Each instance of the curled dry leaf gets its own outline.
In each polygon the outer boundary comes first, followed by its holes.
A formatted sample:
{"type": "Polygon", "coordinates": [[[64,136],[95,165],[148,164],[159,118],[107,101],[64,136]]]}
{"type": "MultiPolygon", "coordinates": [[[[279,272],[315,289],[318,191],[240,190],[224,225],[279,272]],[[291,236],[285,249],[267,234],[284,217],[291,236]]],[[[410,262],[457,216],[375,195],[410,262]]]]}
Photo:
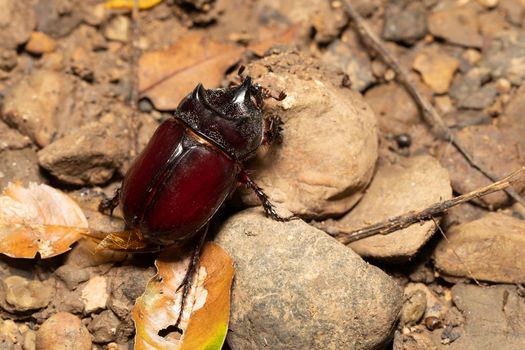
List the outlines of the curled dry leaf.
{"type": "Polygon", "coordinates": [[[87,220],[79,206],[72,199],[62,192],[44,184],[30,183],[27,188],[17,184],[10,183],[0,197],[0,253],[16,258],[34,258],[38,252],[42,258],[47,258],[61,254],[69,250],[71,245],[82,237],[81,234],[87,232],[88,225],[87,220]]]}
{"type": "MultiPolygon", "coordinates": [[[[108,0],[105,4],[107,8],[114,9],[132,9],[134,5],[135,0],[108,0]]],[[[157,5],[163,1],[164,0],[137,0],[138,4],[137,4],[139,9],[148,9],[153,7],[157,5]]]]}
{"type": "Polygon", "coordinates": [[[217,87],[223,78],[226,71],[240,59],[242,53],[248,50],[260,55],[275,44],[285,44],[293,41],[299,33],[298,26],[293,26],[288,30],[274,37],[246,48],[232,43],[224,43],[215,41],[205,36],[202,32],[194,31],[183,37],[167,49],[143,53],[139,63],[139,85],[138,89],[141,96],[149,98],[158,110],[172,110],[176,108],[183,97],[193,90],[197,83],[201,83],[207,88],[217,87]]]}
{"type": "Polygon", "coordinates": [[[157,275],[150,280],[143,295],[137,301],[132,312],[136,328],[135,349],[182,350],[198,349],[221,350],[227,332],[230,306],[230,290],[234,272],[233,261],[226,251],[214,243],[207,243],[203,249],[198,270],[193,279],[193,283],[183,311],[183,315],[179,327],[183,332],[183,336],[172,329],[180,311],[182,288],[177,291],[184,277],[189,261],[189,253],[184,259],[176,258],[181,256],[179,251],[169,250],[164,252],[156,261],[157,275]]]}

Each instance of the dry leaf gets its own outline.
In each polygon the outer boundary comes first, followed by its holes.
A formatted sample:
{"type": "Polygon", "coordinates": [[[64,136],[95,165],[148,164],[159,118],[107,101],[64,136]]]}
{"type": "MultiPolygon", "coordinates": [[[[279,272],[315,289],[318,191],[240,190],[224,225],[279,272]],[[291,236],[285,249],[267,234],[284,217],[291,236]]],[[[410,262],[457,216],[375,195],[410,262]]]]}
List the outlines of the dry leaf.
{"type": "Polygon", "coordinates": [[[165,110],[175,109],[182,98],[192,91],[199,81],[206,87],[213,87],[219,84],[227,68],[233,65],[239,58],[244,49],[235,45],[220,43],[206,37],[200,32],[191,32],[168,49],[144,53],[139,62],[139,93],[143,96],[147,96],[158,109],[165,110]]]}
{"type": "MultiPolygon", "coordinates": [[[[134,4],[135,0],[108,0],[105,4],[107,8],[114,9],[133,9],[134,4]]],[[[157,5],[163,1],[164,0],[138,0],[138,8],[141,9],[148,9],[153,7],[157,5]]]]}
{"type": "Polygon", "coordinates": [[[213,88],[219,85],[227,69],[235,64],[240,58],[242,53],[248,50],[252,51],[260,55],[270,47],[277,44],[285,44],[291,42],[296,38],[299,28],[295,26],[277,36],[246,48],[228,43],[220,43],[204,36],[202,32],[192,31],[168,49],[144,53],[139,62],[139,93],[144,97],[148,97],[158,110],[172,110],[176,108],[181,100],[194,89],[197,83],[201,83],[207,88],[213,88]]]}
{"type": "Polygon", "coordinates": [[[171,328],[176,321],[180,310],[182,287],[177,293],[175,292],[183,280],[189,260],[189,255],[184,259],[176,259],[173,249],[165,252],[156,260],[157,275],[149,281],[145,292],[137,301],[133,309],[132,314],[136,328],[135,349],[140,350],[150,349],[167,350],[193,350],[197,349],[220,350],[224,342],[228,326],[230,303],[230,291],[234,271],[232,258],[219,246],[210,242],[205,245],[202,252],[198,271],[193,280],[192,288],[186,301],[182,319],[179,327],[184,331],[182,336],[176,332],[170,332],[171,328]]]}
{"type": "Polygon", "coordinates": [[[66,252],[72,244],[81,238],[81,234],[87,232],[88,223],[80,207],[67,195],[47,185],[31,183],[25,188],[18,184],[9,183],[0,198],[0,253],[16,258],[34,258],[38,252],[42,258],[48,258],[66,252]]]}

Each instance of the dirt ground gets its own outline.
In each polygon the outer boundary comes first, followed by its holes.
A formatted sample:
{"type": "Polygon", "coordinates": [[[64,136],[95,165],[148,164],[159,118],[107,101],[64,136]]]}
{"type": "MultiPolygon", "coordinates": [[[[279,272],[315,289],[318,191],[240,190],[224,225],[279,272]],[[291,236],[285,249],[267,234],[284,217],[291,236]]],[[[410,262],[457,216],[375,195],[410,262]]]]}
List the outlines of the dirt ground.
{"type": "MultiPolygon", "coordinates": [[[[276,203],[279,210],[292,212],[313,226],[333,233],[344,227],[356,229],[493,183],[469,164],[457,150],[432,131],[412,97],[396,79],[396,74],[357,34],[340,1],[165,0],[132,18],[130,9],[108,9],[101,0],[0,0],[0,189],[10,182],[41,182],[66,192],[80,204],[92,229],[109,232],[124,228],[119,207],[113,220],[97,211],[98,202],[114,193],[138,152],[143,149],[159,124],[172,116],[180,100],[200,82],[207,88],[226,86],[237,79],[238,66],[273,93],[286,92],[284,101],[268,101],[268,111],[278,113],[284,121],[283,144],[263,149],[246,165],[256,181],[276,203]]],[[[389,275],[404,291],[393,310],[397,317],[383,331],[386,337],[379,342],[386,349],[525,349],[525,207],[501,191],[452,208],[444,215],[385,236],[376,236],[349,244],[357,254],[389,275]]],[[[352,2],[361,16],[405,68],[423,96],[429,99],[459,142],[470,151],[477,162],[499,179],[525,166],[525,20],[525,0],[360,0],[352,2]]],[[[69,342],[79,349],[132,349],[135,331],[130,311],[151,277],[155,276],[154,254],[92,253],[95,244],[86,240],[76,243],[68,253],[48,259],[18,259],[0,255],[0,349],[59,349],[69,342]]],[[[225,220],[246,207],[258,205],[257,197],[242,189],[228,201],[211,224],[215,234],[225,220]]],[[[231,336],[223,349],[259,348],[258,341],[244,343],[231,336]]],[[[275,331],[270,325],[253,323],[252,334],[275,331]]],[[[232,318],[233,333],[243,334],[242,321],[232,318]]],[[[233,300],[234,308],[239,314],[253,307],[233,300]]],[[[523,176],[512,188],[525,196],[523,176]]],[[[284,341],[267,348],[295,348],[284,341]]],[[[309,337],[292,331],[282,337],[309,337]]],[[[320,330],[315,337],[332,336],[320,330]]],[[[369,344],[358,349],[373,349],[369,344]]]]}

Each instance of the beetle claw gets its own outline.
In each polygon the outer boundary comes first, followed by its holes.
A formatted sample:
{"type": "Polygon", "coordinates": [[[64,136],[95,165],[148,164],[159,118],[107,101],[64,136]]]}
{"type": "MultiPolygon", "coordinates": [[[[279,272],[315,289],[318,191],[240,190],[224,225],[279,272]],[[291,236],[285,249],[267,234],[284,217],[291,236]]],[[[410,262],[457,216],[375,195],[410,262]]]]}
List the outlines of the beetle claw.
{"type": "Polygon", "coordinates": [[[112,218],[114,210],[118,205],[120,200],[121,188],[122,187],[120,187],[116,189],[113,197],[109,198],[104,194],[103,193],[104,197],[99,204],[98,208],[99,212],[104,213],[105,213],[109,210],[109,214],[112,218]]]}

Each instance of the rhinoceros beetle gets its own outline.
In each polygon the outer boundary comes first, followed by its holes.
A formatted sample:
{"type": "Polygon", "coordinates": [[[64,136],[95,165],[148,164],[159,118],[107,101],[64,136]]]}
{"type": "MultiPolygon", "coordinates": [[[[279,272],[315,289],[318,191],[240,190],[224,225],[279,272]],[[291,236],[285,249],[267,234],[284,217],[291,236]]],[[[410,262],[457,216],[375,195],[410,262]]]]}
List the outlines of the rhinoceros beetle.
{"type": "Polygon", "coordinates": [[[249,177],[243,168],[243,162],[254,156],[261,144],[269,144],[280,138],[282,120],[275,116],[265,116],[263,112],[264,99],[271,97],[280,100],[285,98],[284,93],[275,98],[265,88],[253,83],[251,77],[245,77],[240,85],[225,88],[206,89],[200,84],[180,102],[173,117],[163,122],[158,128],[141,154],[137,157],[124,178],[121,188],[112,199],[102,200],[99,209],[112,211],[117,205],[121,205],[126,226],[131,229],[138,229],[146,242],[157,247],[188,244],[195,241],[195,246],[187,273],[183,283],[183,303],[188,292],[206,234],[208,223],[223,203],[232,194],[239,182],[251,188],[260,200],[267,215],[276,220],[283,221],[288,219],[279,216],[265,194],[249,177]]]}

